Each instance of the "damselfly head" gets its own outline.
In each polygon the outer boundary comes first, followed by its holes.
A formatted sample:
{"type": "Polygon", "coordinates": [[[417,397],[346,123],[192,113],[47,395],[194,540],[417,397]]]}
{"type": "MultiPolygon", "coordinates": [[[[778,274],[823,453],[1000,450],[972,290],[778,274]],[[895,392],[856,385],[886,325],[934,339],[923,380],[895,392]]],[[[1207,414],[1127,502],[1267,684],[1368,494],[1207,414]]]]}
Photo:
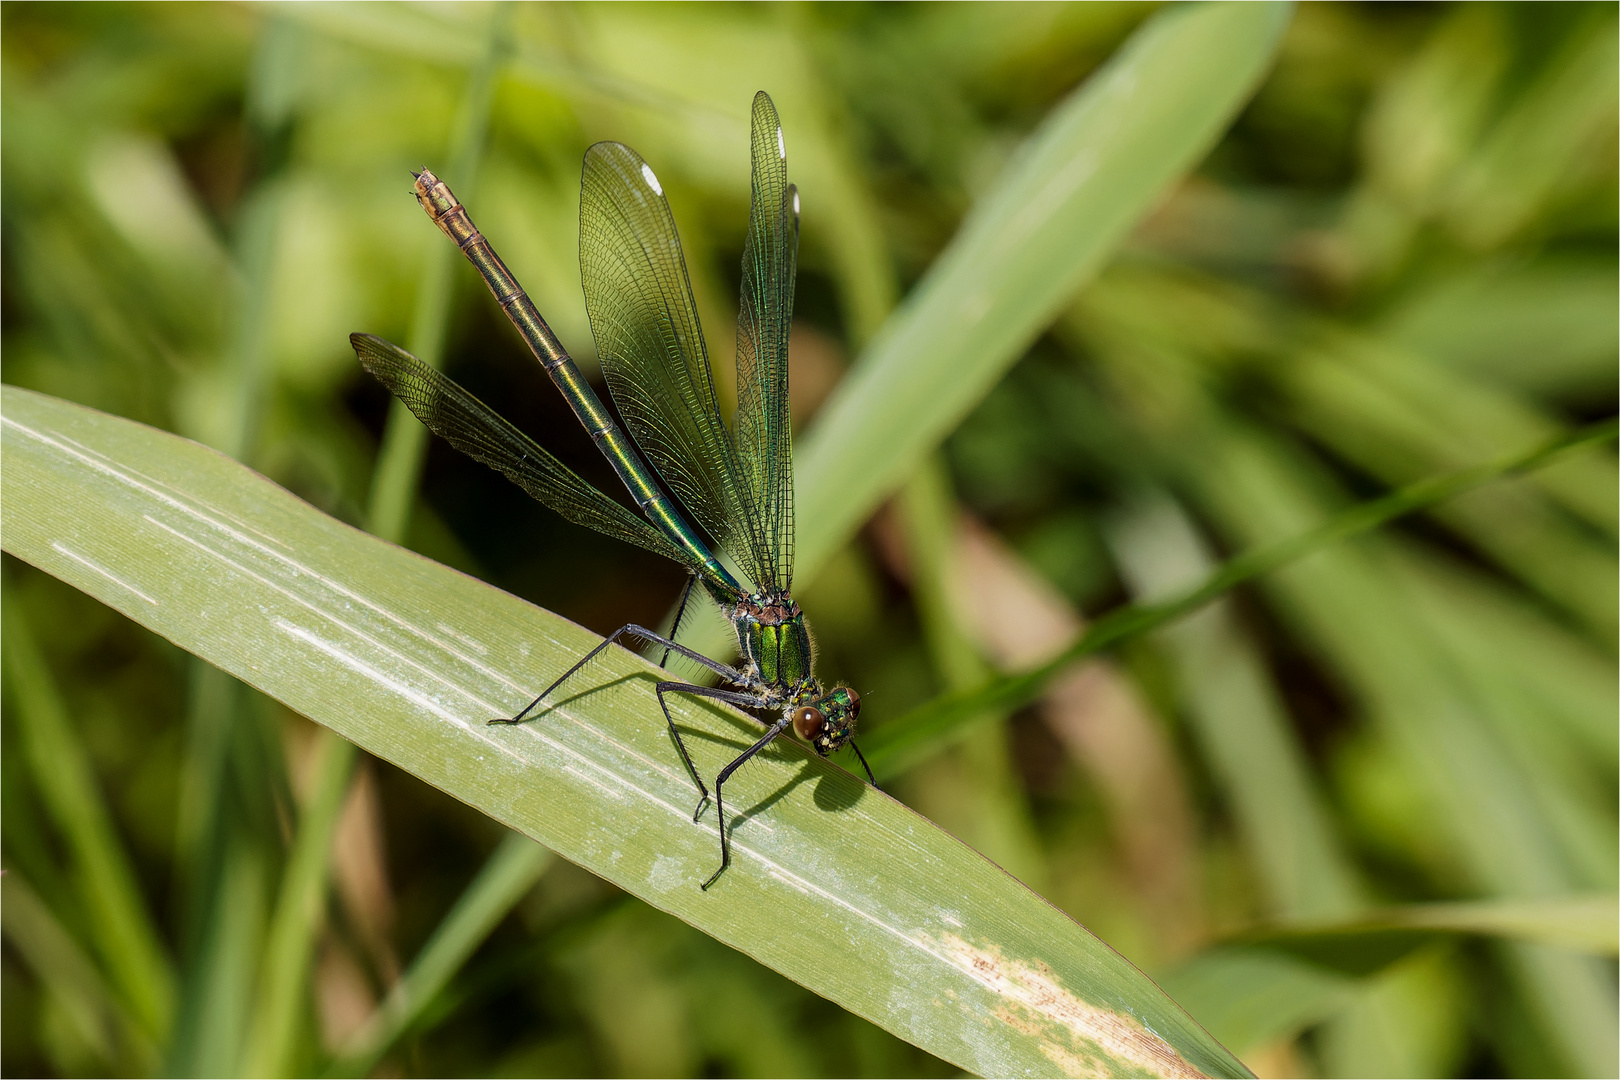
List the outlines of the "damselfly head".
{"type": "Polygon", "coordinates": [[[821,755],[826,756],[841,747],[852,738],[860,710],[860,698],[854,690],[840,685],[824,696],[794,709],[792,716],[792,722],[795,732],[821,755]]]}

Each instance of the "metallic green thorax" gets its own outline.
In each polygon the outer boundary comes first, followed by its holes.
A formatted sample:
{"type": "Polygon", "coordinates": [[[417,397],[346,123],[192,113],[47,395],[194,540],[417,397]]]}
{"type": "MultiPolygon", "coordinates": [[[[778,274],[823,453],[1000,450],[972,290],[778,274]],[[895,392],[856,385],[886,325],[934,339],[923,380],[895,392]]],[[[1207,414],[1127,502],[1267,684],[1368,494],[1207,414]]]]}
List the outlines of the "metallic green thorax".
{"type": "Polygon", "coordinates": [[[658,486],[651,473],[516,280],[473,223],[457,197],[431,172],[425,169],[415,177],[415,195],[423,208],[477,269],[507,315],[646,516],[672,542],[687,554],[692,564],[711,587],[718,587],[731,601],[744,593],[658,486]]]}
{"type": "Polygon", "coordinates": [[[738,604],[731,615],[741,648],[744,670],[756,673],[762,683],[792,696],[796,690],[812,680],[813,661],[811,641],[805,619],[797,604],[785,595],[777,598],[754,597],[738,604]]]}

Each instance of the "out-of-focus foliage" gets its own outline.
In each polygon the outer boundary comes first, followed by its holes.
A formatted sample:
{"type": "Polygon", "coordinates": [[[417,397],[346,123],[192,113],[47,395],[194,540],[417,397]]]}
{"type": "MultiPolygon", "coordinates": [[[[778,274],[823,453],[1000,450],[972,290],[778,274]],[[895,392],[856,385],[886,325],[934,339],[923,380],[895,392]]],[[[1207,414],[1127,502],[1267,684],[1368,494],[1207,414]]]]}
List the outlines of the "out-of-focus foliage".
{"type": "MultiPolygon", "coordinates": [[[[806,208],[793,368],[796,418],[805,422],[1034,125],[1150,12],[1134,5],[723,7],[58,6],[2,6],[4,379],[219,445],[340,518],[361,520],[386,399],[357,372],[345,336],[359,328],[405,340],[437,235],[410,200],[407,169],[448,159],[468,78],[505,18],[481,171],[457,190],[576,357],[591,359],[574,249],[578,161],[593,139],[625,140],[657,166],[678,219],[715,357],[727,363],[747,198],[744,110],[761,85],[781,107],[806,208]]],[[[1357,498],[1527,446],[1616,409],[1616,8],[1601,5],[1301,7],[1268,81],[1225,138],[898,498],[803,590],[828,672],[862,689],[869,724],[1065,645],[1088,613],[1177,590],[1235,550],[1300,533],[1357,498]]],[[[1146,969],[1258,1071],[1294,1075],[1614,1074],[1616,966],[1570,912],[1616,890],[1616,468],[1607,447],[1317,555],[1057,683],[1039,705],[979,729],[898,779],[894,791],[1035,887],[1146,969]],[[1379,910],[1475,900],[1474,916],[1376,918],[1379,910]]],[[[260,1033],[243,1029],[299,800],[319,787],[324,759],[307,723],[221,679],[63,584],[8,561],[3,776],[4,934],[0,1067],[9,1073],[232,1073],[260,1033]]],[[[573,867],[506,853],[484,871],[521,899],[387,1054],[384,1069],[420,1074],[938,1073],[947,1067],[573,867]]],[[[439,925],[501,839],[497,826],[390,767],[363,761],[340,814],[332,894],[295,1030],[307,1068],[355,1047],[372,1008],[426,941],[480,935],[439,925]]],[[[560,523],[500,479],[434,446],[408,543],[598,630],[659,619],[679,585],[678,570],[560,523]]],[[[482,293],[460,275],[446,366],[589,477],[607,473],[482,293]]]]}

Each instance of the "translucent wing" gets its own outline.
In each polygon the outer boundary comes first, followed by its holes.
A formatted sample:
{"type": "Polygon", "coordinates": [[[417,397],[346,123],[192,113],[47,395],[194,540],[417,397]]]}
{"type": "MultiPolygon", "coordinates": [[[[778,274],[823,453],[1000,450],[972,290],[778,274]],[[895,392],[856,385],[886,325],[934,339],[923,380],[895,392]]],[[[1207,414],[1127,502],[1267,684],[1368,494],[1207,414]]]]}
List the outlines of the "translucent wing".
{"type": "Polygon", "coordinates": [[[597,490],[465,389],[399,347],[372,335],[355,333],[349,338],[363,367],[385,385],[427,427],[462,452],[501,473],[527,493],[569,521],[660,554],[680,564],[697,567],[693,560],[642,518],[597,490]]]}
{"type": "Polygon", "coordinates": [[[770,551],[749,504],[749,494],[718,407],[709,362],[677,232],[656,175],[633,149],[606,141],[587,150],[583,171],[580,225],[580,260],[587,311],[608,387],[633,439],[681,503],[759,586],[763,584],[771,564],[770,551]]]}
{"type": "Polygon", "coordinates": [[[752,187],[750,224],[744,251],[737,339],[738,409],[734,423],[737,458],[769,548],[768,585],[786,590],[791,586],[794,530],[793,505],[792,436],[788,394],[789,382],[788,347],[794,297],[799,230],[798,191],[787,182],[785,145],[777,112],[769,96],[760,90],[753,102],[751,147],[752,187]]]}

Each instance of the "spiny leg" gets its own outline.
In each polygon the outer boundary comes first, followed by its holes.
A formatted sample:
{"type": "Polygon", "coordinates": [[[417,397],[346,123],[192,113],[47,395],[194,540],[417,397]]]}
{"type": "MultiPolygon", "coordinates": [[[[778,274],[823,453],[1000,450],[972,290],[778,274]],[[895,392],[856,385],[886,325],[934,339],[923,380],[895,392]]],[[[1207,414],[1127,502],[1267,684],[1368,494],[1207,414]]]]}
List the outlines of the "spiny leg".
{"type": "MultiPolygon", "coordinates": [[[[697,580],[696,574],[689,574],[681,594],[668,637],[672,641],[678,637],[678,632],[689,600],[697,580]]],[[[666,646],[659,664],[660,667],[666,667],[671,650],[666,646]]]]}
{"type": "Polygon", "coordinates": [[[700,664],[735,685],[746,685],[746,680],[741,671],[713,660],[672,640],[636,624],[628,624],[621,627],[591,650],[512,718],[493,718],[490,723],[516,724],[521,722],[539,703],[609,646],[627,635],[654,644],[664,645],[666,651],[674,651],[700,664]]]}
{"type": "Polygon", "coordinates": [[[871,785],[881,791],[882,789],[876,784],[875,777],[866,760],[856,744],[851,740],[849,745],[856,755],[868,775],[871,785]]]}
{"type": "Polygon", "coordinates": [[[759,740],[725,767],[716,778],[715,794],[722,852],[721,866],[700,886],[705,891],[713,884],[729,865],[729,844],[725,827],[722,788],[725,781],[733,772],[787,729],[791,721],[791,717],[785,716],[773,724],[759,740]]]}
{"type": "Polygon", "coordinates": [[[701,796],[693,815],[693,823],[697,822],[710,796],[700,777],[669,711],[664,695],[667,692],[681,692],[718,700],[744,708],[763,708],[770,702],[756,694],[679,682],[667,681],[656,684],[656,691],[670,731],[678,750],[700,791],[701,796]]]}

